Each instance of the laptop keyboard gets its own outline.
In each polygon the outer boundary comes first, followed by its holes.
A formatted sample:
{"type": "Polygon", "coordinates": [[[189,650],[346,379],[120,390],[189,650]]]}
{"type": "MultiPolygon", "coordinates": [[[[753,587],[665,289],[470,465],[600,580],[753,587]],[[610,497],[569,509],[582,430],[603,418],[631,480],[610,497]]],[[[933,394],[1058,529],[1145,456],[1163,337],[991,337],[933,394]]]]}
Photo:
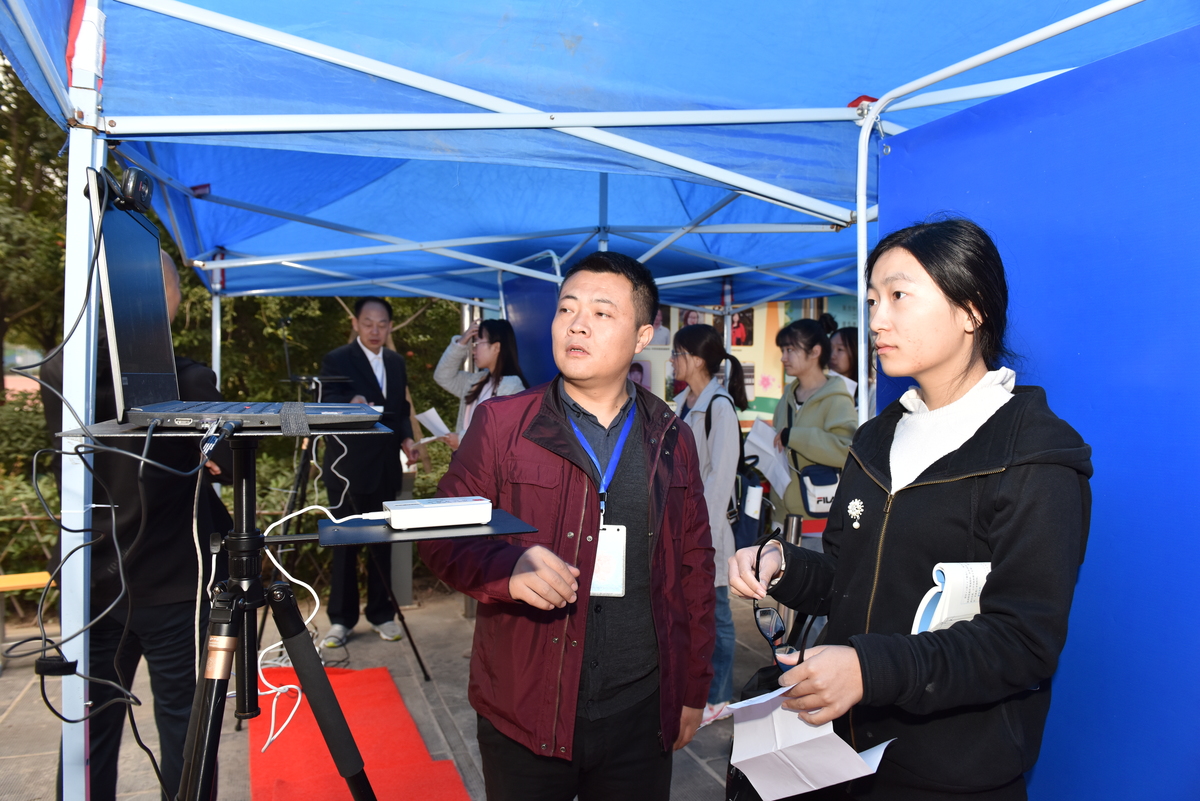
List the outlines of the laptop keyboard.
{"type": "Polygon", "coordinates": [[[262,413],[277,411],[278,403],[272,402],[255,402],[251,403],[239,402],[184,402],[179,404],[180,410],[192,413],[225,414],[240,413],[262,413]]]}

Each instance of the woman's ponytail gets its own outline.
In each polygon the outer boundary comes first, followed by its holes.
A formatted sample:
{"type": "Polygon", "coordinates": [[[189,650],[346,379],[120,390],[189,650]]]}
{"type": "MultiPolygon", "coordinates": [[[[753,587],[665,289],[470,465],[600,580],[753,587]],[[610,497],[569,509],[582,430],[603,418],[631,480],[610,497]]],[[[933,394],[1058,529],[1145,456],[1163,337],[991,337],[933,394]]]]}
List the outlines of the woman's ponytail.
{"type": "Polygon", "coordinates": [[[745,386],[744,371],[738,359],[726,350],[723,358],[729,361],[730,366],[727,372],[726,389],[732,397],[736,407],[743,411],[749,408],[745,386]]]}

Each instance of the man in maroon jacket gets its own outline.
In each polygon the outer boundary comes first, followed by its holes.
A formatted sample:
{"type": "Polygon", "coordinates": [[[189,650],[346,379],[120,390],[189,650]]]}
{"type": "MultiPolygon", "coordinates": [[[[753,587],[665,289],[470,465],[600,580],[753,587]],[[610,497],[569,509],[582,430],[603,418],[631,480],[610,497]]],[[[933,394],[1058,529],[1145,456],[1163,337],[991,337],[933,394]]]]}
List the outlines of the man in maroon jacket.
{"type": "Polygon", "coordinates": [[[426,564],[448,584],[479,599],[468,696],[478,715],[478,734],[488,800],[666,799],[670,796],[671,752],[689,743],[699,725],[712,673],[710,659],[714,641],[713,552],[693,436],[663,402],[627,379],[631,360],[650,342],[659,294],[648,269],[626,255],[598,251],[566,274],[552,328],[554,357],[561,374],[547,385],[482,404],[438,489],[442,496],[481,495],[539,530],[523,536],[422,542],[419,550],[426,564]]]}

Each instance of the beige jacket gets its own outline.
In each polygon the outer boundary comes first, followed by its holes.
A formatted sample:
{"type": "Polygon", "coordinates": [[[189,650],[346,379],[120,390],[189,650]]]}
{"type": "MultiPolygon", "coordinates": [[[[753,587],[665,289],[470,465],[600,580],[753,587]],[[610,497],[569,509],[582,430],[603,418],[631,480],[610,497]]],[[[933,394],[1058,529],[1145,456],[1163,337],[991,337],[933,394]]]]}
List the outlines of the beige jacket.
{"type": "Polygon", "coordinates": [[[788,384],[774,413],[773,427],[780,432],[789,427],[787,459],[793,477],[782,499],[775,490],[771,492],[771,500],[775,507],[775,519],[781,522],[786,514],[797,514],[810,518],[804,511],[801,483],[794,470],[814,464],[819,464],[842,468],[848,456],[849,447],[857,427],[857,417],[853,399],[841,377],[832,374],[814,395],[801,405],[797,403],[795,396],[796,380],[788,384]],[[788,407],[792,409],[792,424],[788,427],[788,407]]]}
{"type": "MultiPolygon", "coordinates": [[[[469,350],[467,346],[460,344],[461,336],[455,335],[434,369],[434,379],[437,384],[460,399],[459,410],[454,431],[460,435],[465,433],[464,420],[467,406],[465,399],[478,382],[489,375],[489,370],[468,371],[459,369],[467,357],[469,350]]],[[[496,397],[517,394],[526,388],[516,374],[502,377],[492,397],[496,397]]]]}

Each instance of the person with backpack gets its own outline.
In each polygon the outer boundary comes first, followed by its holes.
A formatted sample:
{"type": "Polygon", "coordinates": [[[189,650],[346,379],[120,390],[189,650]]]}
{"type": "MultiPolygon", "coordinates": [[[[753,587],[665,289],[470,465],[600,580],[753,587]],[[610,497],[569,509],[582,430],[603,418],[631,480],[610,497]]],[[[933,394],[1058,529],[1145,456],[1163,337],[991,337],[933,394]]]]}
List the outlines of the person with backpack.
{"type": "Polygon", "coordinates": [[[858,423],[851,393],[840,377],[825,373],[830,363],[831,345],[824,326],[814,319],[799,319],[781,329],[776,337],[785,374],[794,380],[788,383],[774,413],[773,426],[777,432],[776,447],[785,454],[793,476],[782,496],[773,487],[771,500],[780,521],[787,515],[798,515],[805,519],[824,517],[836,487],[837,471],[844,463],[858,423]],[[830,477],[813,476],[806,485],[804,479],[810,466],[825,466],[830,477]],[[810,498],[813,484],[830,487],[816,499],[810,498]]]}
{"type": "Polygon", "coordinates": [[[735,406],[743,410],[748,407],[741,363],[726,351],[721,337],[711,325],[696,324],[683,327],[674,336],[672,358],[676,380],[686,382],[688,388],[675,396],[676,412],[693,430],[715,554],[716,620],[716,642],[712,658],[714,675],[702,721],[708,723],[732,714],[726,708],[733,699],[733,667],[735,633],[728,595],[728,560],[735,553],[734,535],[730,519],[731,500],[735,502],[735,480],[742,453],[740,427],[735,406]],[[728,390],[714,377],[725,359],[730,361],[728,390]]]}

